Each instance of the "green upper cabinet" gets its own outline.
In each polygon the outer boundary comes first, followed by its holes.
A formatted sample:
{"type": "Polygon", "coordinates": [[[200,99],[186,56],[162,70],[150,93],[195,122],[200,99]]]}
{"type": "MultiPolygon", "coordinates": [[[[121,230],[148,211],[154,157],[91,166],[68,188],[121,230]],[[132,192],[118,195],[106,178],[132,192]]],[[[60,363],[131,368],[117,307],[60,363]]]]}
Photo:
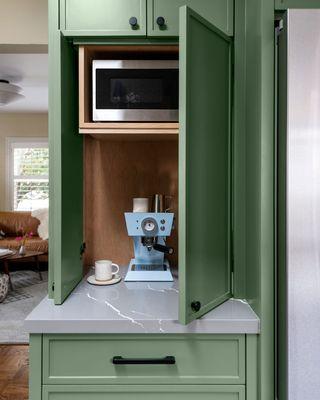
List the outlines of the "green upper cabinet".
{"type": "Polygon", "coordinates": [[[233,0],[147,0],[148,20],[148,36],[179,36],[179,7],[186,5],[190,7],[198,13],[206,17],[210,23],[215,24],[215,26],[228,35],[233,35],[233,0]]]}
{"type": "Polygon", "coordinates": [[[61,0],[61,24],[60,28],[63,30],[65,35],[80,36],[99,36],[103,35],[114,36],[146,36],[146,0],[61,0]]]}
{"type": "Polygon", "coordinates": [[[180,93],[179,168],[179,251],[180,321],[185,324],[201,316],[227,299],[231,297],[230,225],[230,177],[231,173],[230,160],[231,104],[231,73],[232,43],[229,37],[185,5],[180,10],[180,93]]]}

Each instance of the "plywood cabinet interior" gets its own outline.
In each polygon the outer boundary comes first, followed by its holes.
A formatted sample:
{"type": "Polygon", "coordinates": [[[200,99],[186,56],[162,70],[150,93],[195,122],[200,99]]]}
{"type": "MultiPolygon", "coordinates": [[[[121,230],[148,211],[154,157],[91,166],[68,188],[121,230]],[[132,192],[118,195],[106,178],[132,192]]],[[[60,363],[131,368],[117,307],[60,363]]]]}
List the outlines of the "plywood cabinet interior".
{"type": "Polygon", "coordinates": [[[166,140],[170,139],[178,134],[178,123],[157,122],[147,123],[132,122],[128,123],[124,122],[92,122],[92,59],[178,59],[178,46],[174,45],[150,45],[138,46],[118,45],[116,46],[79,46],[79,134],[105,135],[112,139],[125,139],[122,135],[126,135],[126,139],[144,139],[148,140],[152,137],[161,140],[166,140]]]}
{"type": "Polygon", "coordinates": [[[132,238],[128,236],[123,212],[132,211],[132,198],[137,197],[150,197],[150,203],[152,194],[161,193],[172,197],[171,207],[176,217],[175,228],[166,243],[175,248],[175,254],[170,257],[170,264],[177,267],[178,239],[178,223],[177,219],[178,213],[178,141],[138,141],[100,140],[87,135],[85,139],[84,166],[84,239],[86,243],[86,249],[84,261],[84,266],[87,267],[94,264],[94,260],[107,258],[121,265],[127,265],[133,255],[133,243],[132,238]]]}

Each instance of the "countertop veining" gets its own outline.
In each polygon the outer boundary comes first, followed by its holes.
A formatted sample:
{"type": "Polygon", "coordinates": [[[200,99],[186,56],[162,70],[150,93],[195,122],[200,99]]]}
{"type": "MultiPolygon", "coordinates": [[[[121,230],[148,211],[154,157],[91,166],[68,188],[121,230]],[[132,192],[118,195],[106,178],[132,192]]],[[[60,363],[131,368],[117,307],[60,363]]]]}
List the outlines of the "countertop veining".
{"type": "MultiPolygon", "coordinates": [[[[173,282],[126,282],[122,281],[118,284],[111,286],[92,286],[84,279],[65,301],[61,306],[55,306],[53,300],[46,298],[37,306],[25,320],[25,329],[31,333],[166,333],[259,333],[260,327],[260,321],[246,301],[235,299],[230,299],[201,318],[185,326],[178,323],[178,282],[176,278],[173,282]]],[[[122,277],[126,271],[122,269],[121,273],[122,277]]]]}

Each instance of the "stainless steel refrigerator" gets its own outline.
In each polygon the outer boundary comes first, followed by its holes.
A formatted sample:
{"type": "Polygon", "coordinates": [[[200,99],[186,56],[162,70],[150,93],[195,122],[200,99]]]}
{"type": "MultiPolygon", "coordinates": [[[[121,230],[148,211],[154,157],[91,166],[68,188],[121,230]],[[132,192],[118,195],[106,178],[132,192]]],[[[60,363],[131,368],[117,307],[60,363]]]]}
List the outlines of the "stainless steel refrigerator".
{"type": "Polygon", "coordinates": [[[320,10],[310,9],[308,10],[289,10],[283,18],[283,25],[278,37],[276,57],[278,61],[277,77],[278,87],[278,131],[277,165],[278,177],[277,183],[278,249],[278,315],[277,319],[278,333],[277,349],[278,359],[278,399],[283,400],[320,400],[320,10]]]}

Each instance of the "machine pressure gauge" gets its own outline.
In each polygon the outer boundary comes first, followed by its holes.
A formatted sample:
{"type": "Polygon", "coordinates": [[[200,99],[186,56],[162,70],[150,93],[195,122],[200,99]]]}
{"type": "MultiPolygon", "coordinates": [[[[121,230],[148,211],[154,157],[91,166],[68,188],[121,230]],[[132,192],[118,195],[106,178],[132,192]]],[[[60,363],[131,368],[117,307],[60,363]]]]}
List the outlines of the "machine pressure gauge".
{"type": "Polygon", "coordinates": [[[152,218],[146,218],[141,222],[141,226],[143,231],[146,236],[155,236],[158,232],[158,225],[156,220],[152,218]]]}
{"type": "Polygon", "coordinates": [[[155,225],[153,221],[148,221],[145,225],[145,230],[149,232],[154,230],[155,229],[155,225]]]}

